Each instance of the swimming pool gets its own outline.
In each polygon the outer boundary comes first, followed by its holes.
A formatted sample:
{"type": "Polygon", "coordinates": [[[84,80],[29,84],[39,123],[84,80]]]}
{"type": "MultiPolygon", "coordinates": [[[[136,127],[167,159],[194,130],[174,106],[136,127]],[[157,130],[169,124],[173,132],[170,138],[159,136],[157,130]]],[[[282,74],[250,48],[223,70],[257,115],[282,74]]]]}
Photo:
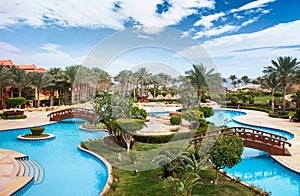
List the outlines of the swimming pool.
{"type": "Polygon", "coordinates": [[[33,196],[38,195],[52,196],[55,195],[87,195],[94,196],[99,195],[106,183],[108,176],[108,172],[106,167],[103,162],[79,150],[77,147],[80,142],[90,139],[106,137],[107,133],[105,132],[87,132],[79,129],[79,124],[69,120],[45,126],[45,133],[50,133],[56,135],[56,138],[48,141],[38,141],[34,142],[17,140],[18,135],[26,133],[30,133],[29,129],[23,129],[0,132],[0,147],[17,151],[28,155],[30,160],[34,160],[42,166],[45,172],[43,183],[32,185],[23,195],[33,196]]]}
{"type": "MultiPolygon", "coordinates": [[[[226,168],[226,171],[234,176],[239,178],[244,181],[259,187],[267,192],[271,192],[271,195],[278,196],[287,195],[292,196],[296,196],[300,195],[300,176],[282,166],[277,162],[271,158],[269,154],[261,151],[249,148],[245,148],[242,157],[242,161],[237,165],[230,169],[226,168]]],[[[214,115],[206,119],[216,124],[221,126],[225,124],[228,126],[243,126],[253,128],[270,132],[284,136],[291,140],[294,137],[293,134],[276,129],[267,128],[267,127],[252,126],[239,123],[232,119],[237,116],[245,115],[245,113],[236,111],[224,110],[215,110],[214,115]]]]}

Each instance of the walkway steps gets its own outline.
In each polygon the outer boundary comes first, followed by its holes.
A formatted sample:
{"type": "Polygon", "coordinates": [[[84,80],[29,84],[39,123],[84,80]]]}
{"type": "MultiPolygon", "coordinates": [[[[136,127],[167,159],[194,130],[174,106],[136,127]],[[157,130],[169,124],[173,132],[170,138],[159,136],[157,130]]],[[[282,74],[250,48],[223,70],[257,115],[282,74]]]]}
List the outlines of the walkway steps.
{"type": "Polygon", "coordinates": [[[44,171],[42,167],[36,161],[32,160],[18,160],[24,167],[24,171],[23,176],[33,176],[34,178],[34,184],[38,184],[43,182],[44,176],[44,171]]]}

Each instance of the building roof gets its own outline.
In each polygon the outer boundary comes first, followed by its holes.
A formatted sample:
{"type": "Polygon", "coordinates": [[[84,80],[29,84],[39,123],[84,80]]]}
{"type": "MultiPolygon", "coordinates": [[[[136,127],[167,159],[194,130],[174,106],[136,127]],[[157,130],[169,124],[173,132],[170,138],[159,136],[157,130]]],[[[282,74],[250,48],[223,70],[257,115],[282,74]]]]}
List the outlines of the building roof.
{"type": "Polygon", "coordinates": [[[46,72],[46,69],[42,68],[37,68],[36,65],[33,64],[29,65],[13,64],[12,60],[0,60],[0,65],[3,64],[1,65],[12,67],[12,66],[16,66],[19,70],[25,70],[27,72],[46,72]]]}
{"type": "Polygon", "coordinates": [[[0,65],[9,66],[11,66],[9,67],[13,66],[13,64],[12,60],[8,59],[10,60],[0,60],[0,65]]]}

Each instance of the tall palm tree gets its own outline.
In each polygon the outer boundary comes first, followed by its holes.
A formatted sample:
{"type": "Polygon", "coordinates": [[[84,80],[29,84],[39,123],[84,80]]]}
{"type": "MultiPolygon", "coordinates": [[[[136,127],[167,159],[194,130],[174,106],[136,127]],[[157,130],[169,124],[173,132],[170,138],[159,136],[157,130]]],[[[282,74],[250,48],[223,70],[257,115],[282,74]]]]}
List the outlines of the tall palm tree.
{"type": "Polygon", "coordinates": [[[17,72],[13,74],[12,78],[13,82],[12,85],[18,89],[18,96],[21,97],[22,95],[22,91],[25,87],[29,87],[31,84],[31,79],[27,73],[26,74],[25,70],[18,70],[17,72]]]}
{"type": "Polygon", "coordinates": [[[63,72],[63,73],[66,77],[71,89],[71,103],[74,103],[75,99],[75,88],[74,84],[76,77],[78,71],[81,66],[82,65],[74,65],[72,66],[67,66],[63,72]]]}
{"type": "Polygon", "coordinates": [[[163,73],[159,73],[158,76],[160,79],[162,86],[162,91],[165,92],[166,90],[166,86],[170,83],[172,79],[171,75],[163,73]]]}
{"type": "Polygon", "coordinates": [[[114,78],[114,82],[115,81],[120,83],[120,91],[119,91],[121,96],[125,97],[129,90],[130,90],[131,80],[131,75],[133,74],[132,71],[128,70],[124,70],[120,71],[114,78]]]}
{"type": "Polygon", "coordinates": [[[249,77],[246,75],[244,76],[242,76],[241,79],[242,80],[244,85],[247,85],[250,81],[249,77]]]}
{"type": "Polygon", "coordinates": [[[95,80],[96,87],[96,92],[101,92],[101,91],[110,89],[110,88],[112,84],[112,79],[111,75],[107,72],[99,68],[95,67],[93,67],[91,71],[92,71],[92,74],[95,80]]]}
{"type": "Polygon", "coordinates": [[[6,108],[6,99],[5,101],[6,87],[10,86],[9,85],[9,83],[11,76],[11,74],[8,68],[4,67],[5,66],[0,66],[0,105],[2,108],[2,109],[6,108]]]}
{"type": "Polygon", "coordinates": [[[151,76],[151,72],[150,74],[149,71],[147,68],[143,67],[141,68],[139,68],[136,73],[137,75],[138,81],[141,87],[140,94],[141,95],[145,95],[145,93],[144,89],[145,83],[149,82],[151,76]]]}
{"type": "Polygon", "coordinates": [[[289,56],[285,56],[287,57],[278,57],[277,59],[277,63],[275,60],[271,60],[272,66],[269,66],[265,67],[265,73],[276,72],[280,77],[280,82],[283,88],[283,105],[282,109],[284,113],[285,112],[286,106],[286,102],[285,98],[287,91],[288,86],[293,83],[294,77],[295,77],[297,72],[299,69],[299,64],[300,62],[297,62],[297,59],[289,56]]]}
{"type": "Polygon", "coordinates": [[[35,89],[35,98],[37,101],[37,108],[39,108],[40,104],[40,93],[39,93],[41,89],[45,87],[51,83],[51,79],[49,75],[45,73],[39,72],[31,72],[30,75],[32,79],[32,84],[35,89]]]}
{"type": "Polygon", "coordinates": [[[211,69],[207,71],[205,67],[201,64],[202,65],[193,65],[193,70],[186,71],[186,72],[184,73],[188,75],[186,76],[194,87],[195,88],[197,89],[197,93],[198,105],[200,105],[201,100],[201,96],[210,89],[212,85],[215,86],[215,81],[222,81],[222,78],[221,78],[219,73],[216,73],[214,69],[211,69]]]}
{"type": "Polygon", "coordinates": [[[58,88],[57,83],[59,79],[59,73],[62,71],[61,68],[50,68],[47,72],[47,73],[50,78],[49,85],[48,83],[47,87],[50,91],[50,106],[53,106],[54,104],[54,92],[59,89],[58,88]]]}
{"type": "Polygon", "coordinates": [[[262,83],[264,87],[271,89],[272,98],[271,102],[271,106],[272,114],[274,114],[275,110],[275,93],[278,88],[279,88],[280,84],[280,78],[277,74],[276,72],[272,72],[270,73],[269,73],[264,76],[263,77],[263,83],[262,83]]]}
{"type": "Polygon", "coordinates": [[[235,89],[237,83],[235,82],[237,78],[237,76],[235,75],[230,75],[229,78],[231,81],[231,83],[235,89]]]}

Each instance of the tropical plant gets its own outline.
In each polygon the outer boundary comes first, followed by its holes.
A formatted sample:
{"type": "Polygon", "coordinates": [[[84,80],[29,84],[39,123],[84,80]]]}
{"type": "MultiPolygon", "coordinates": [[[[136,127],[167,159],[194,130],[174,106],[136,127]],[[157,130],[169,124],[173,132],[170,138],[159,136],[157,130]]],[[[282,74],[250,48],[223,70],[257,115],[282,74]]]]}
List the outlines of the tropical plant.
{"type": "Polygon", "coordinates": [[[18,70],[17,72],[16,70],[14,74],[13,72],[12,79],[12,86],[13,86],[18,89],[18,96],[21,97],[22,95],[22,90],[26,87],[30,86],[31,84],[31,79],[27,73],[26,74],[25,70],[18,70]]]}
{"type": "Polygon", "coordinates": [[[60,74],[64,75],[64,77],[69,84],[71,89],[71,103],[74,103],[75,101],[75,88],[74,84],[78,70],[80,69],[81,65],[75,65],[71,66],[67,66],[63,72],[60,74]]]}
{"type": "Polygon", "coordinates": [[[269,88],[271,91],[272,98],[271,101],[271,111],[273,115],[275,111],[275,94],[276,90],[280,87],[280,78],[277,74],[276,72],[270,72],[272,73],[267,72],[267,76],[266,74],[263,78],[263,87],[269,88]]]}
{"type": "Polygon", "coordinates": [[[300,67],[299,66],[300,62],[297,62],[297,59],[289,56],[285,56],[287,57],[278,57],[277,59],[277,63],[275,60],[271,60],[272,66],[269,66],[265,67],[265,73],[270,73],[274,72],[279,76],[281,85],[282,85],[283,89],[283,100],[282,111],[285,112],[286,106],[286,100],[285,98],[287,91],[288,86],[293,83],[293,80],[295,80],[295,77],[300,67]]]}
{"type": "Polygon", "coordinates": [[[138,79],[138,83],[139,83],[141,87],[140,91],[140,95],[145,95],[145,91],[144,86],[145,88],[145,83],[149,82],[149,81],[151,77],[151,73],[149,73],[149,70],[147,68],[143,67],[142,67],[138,69],[136,73],[137,79],[138,79]]]}
{"type": "Polygon", "coordinates": [[[41,106],[40,105],[40,93],[39,93],[42,88],[45,87],[51,83],[51,79],[49,75],[41,72],[32,72],[30,75],[32,79],[32,85],[34,86],[35,90],[35,98],[37,101],[37,107],[41,106]]]}
{"type": "Polygon", "coordinates": [[[231,81],[231,83],[235,89],[237,82],[236,83],[237,76],[235,75],[230,75],[229,78],[231,81]]]}
{"type": "Polygon", "coordinates": [[[191,123],[190,128],[192,129],[196,129],[200,127],[200,123],[204,120],[204,113],[198,110],[187,110],[182,112],[182,118],[186,120],[191,123]]]}
{"type": "Polygon", "coordinates": [[[211,85],[216,85],[216,81],[219,81],[221,84],[222,79],[219,73],[216,73],[214,69],[211,69],[207,71],[206,66],[205,68],[202,64],[200,65],[193,65],[193,70],[186,71],[185,74],[188,76],[186,76],[194,87],[196,88],[197,92],[198,105],[200,105],[201,99],[201,97],[203,94],[211,89],[211,85]]]}
{"type": "Polygon", "coordinates": [[[233,136],[221,136],[223,135],[219,136],[215,143],[209,151],[209,158],[214,166],[216,170],[216,174],[215,183],[216,185],[218,182],[218,173],[220,169],[224,169],[226,167],[231,168],[235,165],[241,161],[241,157],[243,150],[243,141],[241,137],[235,135],[233,136]]]}
{"type": "Polygon", "coordinates": [[[6,92],[6,87],[10,86],[9,85],[10,80],[11,78],[11,74],[8,68],[4,67],[5,66],[0,66],[0,106],[2,106],[2,109],[6,108],[6,102],[5,98],[6,92]]]}

